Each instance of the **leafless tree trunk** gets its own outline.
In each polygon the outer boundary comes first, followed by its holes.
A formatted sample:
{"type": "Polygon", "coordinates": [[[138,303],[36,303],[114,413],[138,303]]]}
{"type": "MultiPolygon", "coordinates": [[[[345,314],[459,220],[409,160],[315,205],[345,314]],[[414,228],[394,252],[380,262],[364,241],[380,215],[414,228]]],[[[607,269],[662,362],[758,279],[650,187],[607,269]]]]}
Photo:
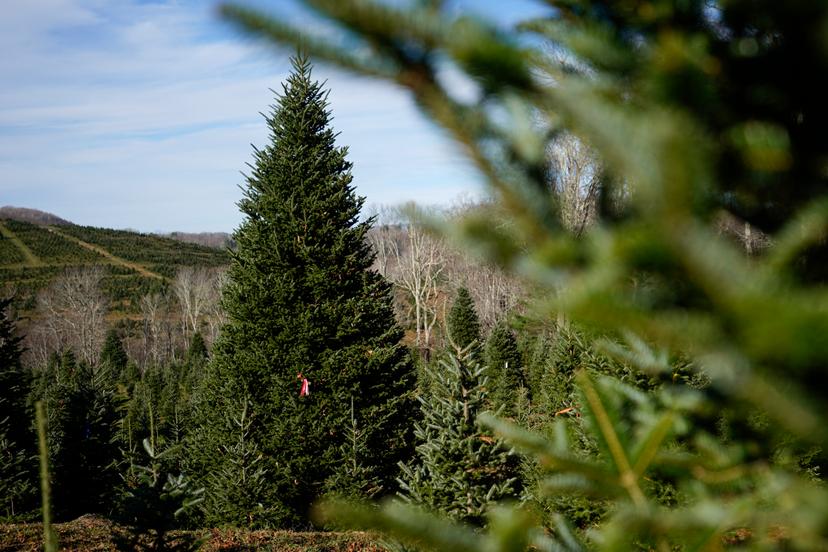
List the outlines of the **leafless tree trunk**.
{"type": "Polygon", "coordinates": [[[464,256],[457,272],[453,274],[451,280],[457,282],[462,282],[473,297],[480,322],[484,334],[491,330],[505,315],[516,307],[523,292],[520,283],[500,270],[464,256]]]}
{"type": "Polygon", "coordinates": [[[369,214],[375,219],[374,224],[367,237],[373,248],[376,256],[373,268],[387,278],[395,257],[393,250],[399,251],[402,246],[401,241],[405,239],[405,232],[400,215],[400,209],[387,206],[373,206],[369,214]]]}
{"type": "MultiPolygon", "coordinates": [[[[438,321],[445,318],[446,302],[458,285],[466,285],[474,298],[483,328],[488,331],[509,311],[517,305],[523,293],[520,283],[496,268],[486,265],[459,251],[453,250],[442,240],[428,233],[414,221],[408,220],[405,209],[380,208],[375,211],[379,224],[368,234],[377,256],[374,267],[408,296],[408,311],[399,314],[402,319],[407,319],[415,329],[415,343],[426,352],[433,344],[434,329],[438,321]]],[[[460,217],[485,206],[479,202],[472,203],[466,201],[445,211],[444,216],[460,217]]]]}
{"type": "Polygon", "coordinates": [[[215,272],[211,287],[209,299],[205,310],[208,329],[208,334],[204,336],[208,346],[211,346],[215,341],[221,329],[225,324],[227,317],[221,302],[222,291],[227,282],[227,269],[220,269],[215,272]]]}
{"type": "Polygon", "coordinates": [[[102,267],[97,266],[80,269],[69,269],[52,283],[38,298],[38,311],[44,333],[49,336],[57,349],[71,347],[81,359],[91,364],[95,363],[105,335],[105,317],[107,310],[106,300],[100,289],[100,282],[104,274],[102,267]]]}
{"type": "Polygon", "coordinates": [[[142,334],[144,347],[144,359],[154,364],[160,364],[162,356],[162,337],[164,321],[164,312],[165,300],[161,294],[155,293],[143,296],[140,301],[140,305],[143,322],[143,330],[142,334]]]}
{"type": "Polygon", "coordinates": [[[416,345],[422,349],[429,349],[431,344],[431,334],[438,317],[438,307],[437,303],[440,279],[445,267],[444,244],[412,223],[407,230],[407,240],[403,249],[393,242],[390,249],[395,265],[391,278],[395,283],[409,294],[414,312],[416,337],[416,345]]]}
{"type": "Polygon", "coordinates": [[[572,135],[564,135],[553,143],[550,150],[550,157],[552,173],[552,190],[558,200],[561,222],[566,229],[576,235],[581,235],[585,230],[597,217],[599,195],[601,191],[600,170],[595,157],[589,147],[572,135]]]}
{"type": "Polygon", "coordinates": [[[415,330],[415,345],[425,351],[430,350],[432,331],[438,318],[438,304],[440,279],[445,266],[445,246],[440,240],[428,234],[414,222],[402,223],[407,217],[402,210],[385,208],[380,213],[379,220],[384,223],[375,227],[368,236],[377,255],[375,268],[408,296],[415,330]]]}
{"type": "Polygon", "coordinates": [[[185,340],[191,335],[199,330],[201,319],[209,304],[214,299],[215,277],[215,271],[204,267],[183,267],[178,272],[172,286],[181,310],[182,334],[185,340]]]}

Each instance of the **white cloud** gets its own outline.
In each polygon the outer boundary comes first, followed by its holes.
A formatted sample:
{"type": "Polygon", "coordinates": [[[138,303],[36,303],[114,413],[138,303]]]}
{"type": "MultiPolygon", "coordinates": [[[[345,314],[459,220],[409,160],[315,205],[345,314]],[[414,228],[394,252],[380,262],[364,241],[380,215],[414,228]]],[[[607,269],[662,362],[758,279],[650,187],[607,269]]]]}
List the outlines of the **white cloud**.
{"type": "MultiPolygon", "coordinates": [[[[250,143],[264,145],[267,130],[258,112],[267,111],[274,100],[269,88],[276,89],[288,70],[287,58],[252,42],[229,38],[207,2],[191,7],[174,2],[156,3],[67,0],[37,0],[6,9],[0,24],[0,47],[14,55],[0,57],[0,202],[46,209],[80,223],[151,230],[229,230],[241,220],[234,203],[239,199],[240,172],[251,159],[250,143]]],[[[474,188],[474,175],[449,142],[423,119],[405,93],[395,87],[317,67],[315,77],[328,80],[336,130],[341,131],[340,143],[349,145],[358,193],[368,196],[368,203],[395,203],[412,199],[427,203],[445,201],[474,188]]]]}

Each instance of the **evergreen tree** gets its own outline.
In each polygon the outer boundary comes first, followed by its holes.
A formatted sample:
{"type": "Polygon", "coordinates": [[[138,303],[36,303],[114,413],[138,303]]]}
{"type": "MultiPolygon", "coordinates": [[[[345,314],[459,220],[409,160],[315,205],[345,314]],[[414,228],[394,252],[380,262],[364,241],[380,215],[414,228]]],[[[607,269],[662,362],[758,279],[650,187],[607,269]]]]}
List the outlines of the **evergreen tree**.
{"type": "Polygon", "coordinates": [[[190,366],[201,365],[208,359],[209,353],[203,337],[200,332],[195,332],[192,337],[186,355],[186,361],[190,366]]]}
{"type": "Polygon", "coordinates": [[[549,330],[543,329],[539,331],[523,331],[518,334],[518,346],[526,362],[524,369],[529,394],[534,402],[543,395],[542,381],[552,353],[553,333],[549,330]]]}
{"type": "Polygon", "coordinates": [[[121,535],[116,536],[116,543],[119,549],[130,550],[198,550],[199,544],[192,535],[177,536],[177,542],[173,547],[169,533],[190,510],[203,501],[204,488],[195,488],[189,478],[182,474],[173,474],[170,469],[173,447],[160,450],[153,446],[147,438],[142,441],[144,452],[144,459],[148,464],[131,463],[121,494],[117,499],[117,518],[131,528],[131,534],[128,539],[121,535]],[[142,546],[142,540],[149,540],[151,544],[142,546]]]}
{"type": "Polygon", "coordinates": [[[657,386],[657,381],[597,349],[594,344],[594,336],[575,325],[560,328],[550,345],[551,349],[541,379],[541,393],[536,403],[544,410],[553,413],[569,408],[577,403],[575,383],[575,376],[579,370],[587,370],[593,374],[608,375],[642,390],[650,390],[657,386]]]}
{"type": "Polygon", "coordinates": [[[19,514],[31,505],[34,489],[30,458],[33,453],[33,437],[30,431],[30,410],[27,404],[27,399],[31,382],[28,371],[24,369],[21,362],[22,350],[20,343],[22,338],[16,335],[16,326],[9,313],[12,299],[0,299],[0,517],[12,517],[19,514]]]}
{"type": "Polygon", "coordinates": [[[46,405],[48,420],[48,437],[54,482],[53,489],[55,514],[60,518],[69,519],[88,513],[105,513],[109,511],[119,477],[116,463],[120,456],[117,442],[120,402],[114,377],[106,364],[92,366],[77,361],[70,349],[61,355],[59,364],[50,362],[43,374],[39,391],[46,405]]]}
{"type": "Polygon", "coordinates": [[[403,473],[400,482],[403,491],[400,495],[407,501],[447,515],[456,520],[482,525],[487,511],[494,502],[507,498],[517,498],[520,486],[516,476],[518,471],[518,458],[499,440],[488,435],[477,425],[477,416],[484,410],[486,399],[484,368],[475,360],[473,347],[468,347],[439,360],[439,369],[432,369],[430,375],[434,384],[434,392],[420,398],[423,420],[415,425],[415,435],[418,442],[415,461],[411,464],[400,464],[403,473]]]}
{"type": "Polygon", "coordinates": [[[351,402],[351,417],[348,425],[345,429],[346,435],[346,442],[339,448],[345,461],[335,468],[335,472],[326,480],[326,491],[332,494],[358,499],[371,498],[382,492],[383,488],[383,483],[377,473],[376,467],[371,464],[370,460],[373,453],[368,447],[366,441],[366,432],[362,428],[362,424],[356,419],[353,407],[353,396],[351,402]]]}
{"type": "Polygon", "coordinates": [[[480,343],[481,337],[480,323],[475,309],[474,302],[467,288],[462,287],[457,291],[457,296],[449,312],[447,319],[447,327],[449,336],[454,346],[464,349],[474,342],[480,343]]]}
{"type": "Polygon", "coordinates": [[[9,312],[12,299],[0,299],[0,422],[7,420],[6,438],[18,446],[25,447],[27,443],[34,441],[30,429],[31,412],[27,405],[27,400],[31,384],[30,372],[22,366],[21,358],[23,351],[21,345],[22,338],[16,335],[16,325],[9,312]]]}
{"type": "Polygon", "coordinates": [[[10,520],[25,512],[28,507],[32,506],[31,501],[34,495],[34,483],[31,472],[32,459],[25,454],[22,447],[10,440],[7,436],[9,428],[8,419],[0,420],[0,520],[10,520]]]}
{"type": "MultiPolygon", "coordinates": [[[[220,469],[211,472],[207,483],[211,491],[206,496],[204,524],[211,526],[222,524],[228,524],[236,526],[257,526],[265,524],[275,515],[274,508],[284,508],[280,503],[272,504],[268,498],[268,475],[264,467],[262,454],[252,436],[253,419],[249,410],[250,404],[246,396],[230,405],[222,417],[226,438],[219,448],[224,461],[220,469]]],[[[196,438],[206,437],[209,442],[210,436],[196,434],[196,438]]]]}
{"type": "Polygon", "coordinates": [[[520,388],[526,387],[521,357],[514,334],[505,322],[500,322],[494,328],[486,344],[486,355],[491,401],[495,408],[503,408],[503,415],[514,415],[516,401],[520,394],[520,388]]]}
{"type": "Polygon", "coordinates": [[[201,391],[198,440],[194,440],[191,460],[194,471],[202,473],[208,495],[221,489],[210,488],[213,475],[230,467],[231,458],[221,450],[227,444],[221,416],[234,396],[249,396],[249,441],[262,455],[261,466],[269,475],[262,489],[263,500],[273,507],[271,516],[257,523],[264,525],[296,525],[306,523],[307,511],[343,459],[341,446],[346,440],[351,396],[356,417],[364,422],[366,444],[374,453],[371,460],[381,478],[391,480],[395,465],[407,449],[413,376],[406,349],[399,342],[403,333],[395,323],[389,284],[371,268],[375,255],[365,238],[372,221],[357,222],[363,199],[355,196],[346,149],[336,146],[324,89],[312,79],[308,60],[299,55],[267,121],[271,143],[257,151],[240,207],[246,217],[233,236],[237,244],[222,299],[228,320],[215,347],[201,391]],[[299,396],[304,377],[310,381],[310,395],[299,396]]]}
{"type": "Polygon", "coordinates": [[[113,374],[120,375],[126,368],[129,360],[118,332],[113,328],[108,331],[104,343],[99,359],[99,362],[107,365],[113,374]]]}

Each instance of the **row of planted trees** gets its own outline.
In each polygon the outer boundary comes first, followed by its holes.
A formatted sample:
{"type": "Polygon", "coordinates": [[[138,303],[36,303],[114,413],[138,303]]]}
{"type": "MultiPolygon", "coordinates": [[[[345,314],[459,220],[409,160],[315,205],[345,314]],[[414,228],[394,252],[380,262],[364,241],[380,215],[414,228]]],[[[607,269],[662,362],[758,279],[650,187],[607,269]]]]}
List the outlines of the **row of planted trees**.
{"type": "MultiPolygon", "coordinates": [[[[13,336],[14,327],[7,315],[9,300],[3,300],[3,336],[0,340],[3,351],[3,387],[0,399],[3,409],[0,416],[0,469],[4,486],[2,513],[5,519],[29,519],[37,514],[39,502],[35,456],[34,403],[41,400],[47,414],[47,440],[53,492],[53,510],[58,519],[71,519],[87,513],[104,514],[127,522],[130,515],[150,514],[153,504],[148,501],[142,506],[146,511],[138,514],[134,496],[142,491],[141,470],[153,462],[157,453],[167,451],[163,468],[168,473],[181,473],[181,448],[189,423],[191,396],[207,358],[207,349],[200,334],[195,334],[184,361],[140,369],[128,357],[116,332],[109,333],[101,350],[92,364],[77,357],[71,349],[53,353],[45,365],[35,370],[23,366],[21,339],[13,336]]],[[[170,516],[180,505],[164,514],[170,516]]]]}
{"type": "MultiPolygon", "coordinates": [[[[576,368],[586,366],[607,373],[622,373],[622,369],[591,351],[578,333],[567,331],[553,336],[524,331],[520,340],[503,319],[485,339],[472,298],[466,289],[461,287],[446,318],[446,346],[431,358],[416,358],[409,383],[416,402],[404,397],[393,402],[407,419],[401,428],[408,434],[393,462],[381,463],[370,442],[371,420],[353,409],[355,396],[348,397],[346,416],[337,426],[325,426],[328,454],[335,455],[337,468],[316,481],[305,475],[305,491],[289,503],[273,487],[287,483],[267,474],[262,442],[256,440],[257,406],[249,393],[228,397],[218,413],[206,376],[209,352],[199,334],[195,334],[183,361],[140,369],[129,358],[116,331],[110,332],[94,364],[78,359],[71,350],[53,354],[46,366],[33,374],[22,367],[19,340],[4,340],[4,381],[1,467],[4,487],[4,517],[23,520],[36,515],[37,503],[31,404],[43,400],[48,414],[48,437],[53,489],[53,508],[58,520],[94,512],[146,530],[225,525],[248,527],[308,527],[309,505],[323,495],[368,499],[391,495],[469,523],[482,524],[490,506],[500,500],[525,500],[541,511],[547,506],[530,498],[538,483],[535,467],[478,425],[477,417],[487,409],[537,427],[546,427],[558,412],[566,412],[575,402],[571,381],[576,368]],[[203,416],[220,426],[220,435],[211,434],[203,416]]],[[[319,452],[299,446],[291,460],[309,464],[319,461],[319,452]]],[[[583,523],[596,519],[601,508],[582,501],[577,513],[583,523]]],[[[14,335],[12,322],[4,316],[4,336],[14,335]]]]}

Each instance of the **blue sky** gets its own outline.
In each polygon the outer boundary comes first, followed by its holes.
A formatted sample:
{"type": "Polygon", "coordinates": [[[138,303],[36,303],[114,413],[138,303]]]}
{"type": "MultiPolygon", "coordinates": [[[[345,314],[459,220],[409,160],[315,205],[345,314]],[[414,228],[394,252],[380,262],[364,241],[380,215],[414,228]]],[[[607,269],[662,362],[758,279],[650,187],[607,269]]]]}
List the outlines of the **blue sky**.
{"type": "MultiPolygon", "coordinates": [[[[273,102],[272,92],[288,72],[288,53],[247,40],[216,17],[214,2],[170,0],[150,2],[135,0],[16,0],[4,7],[0,25],[0,139],[0,204],[44,209],[80,224],[148,231],[231,231],[241,220],[237,207],[245,164],[251,160],[251,144],[264,145],[268,135],[261,115],[273,102]]],[[[411,200],[425,204],[448,203],[462,196],[482,193],[478,176],[453,145],[418,113],[407,93],[391,85],[351,76],[322,65],[315,69],[316,78],[327,79],[339,144],[349,146],[356,187],[368,205],[396,204],[411,200]]],[[[456,0],[451,7],[459,12],[471,10],[503,25],[543,9],[531,0],[456,0]]],[[[270,3],[255,1],[255,5],[270,6],[307,25],[309,17],[289,1],[270,3]]]]}

